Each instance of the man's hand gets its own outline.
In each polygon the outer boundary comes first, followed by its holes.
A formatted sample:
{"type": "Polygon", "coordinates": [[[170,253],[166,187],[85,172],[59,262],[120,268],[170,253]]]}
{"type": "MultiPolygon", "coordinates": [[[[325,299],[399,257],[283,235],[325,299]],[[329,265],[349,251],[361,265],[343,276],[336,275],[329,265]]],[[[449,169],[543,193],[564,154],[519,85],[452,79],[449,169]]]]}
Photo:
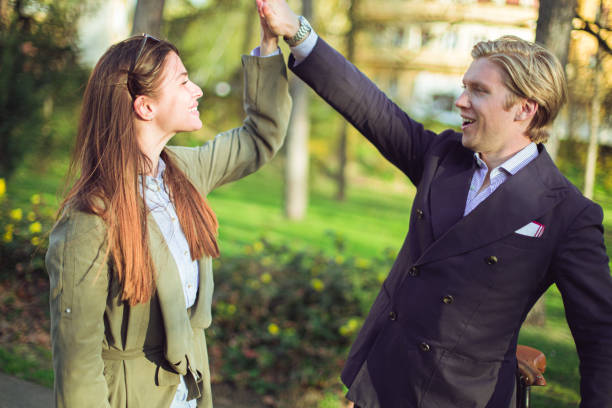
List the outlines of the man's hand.
{"type": "Polygon", "coordinates": [[[280,35],[286,38],[292,38],[297,32],[299,28],[299,22],[298,17],[291,9],[285,0],[256,0],[258,11],[261,18],[265,19],[268,27],[271,32],[276,35],[280,35]]]}

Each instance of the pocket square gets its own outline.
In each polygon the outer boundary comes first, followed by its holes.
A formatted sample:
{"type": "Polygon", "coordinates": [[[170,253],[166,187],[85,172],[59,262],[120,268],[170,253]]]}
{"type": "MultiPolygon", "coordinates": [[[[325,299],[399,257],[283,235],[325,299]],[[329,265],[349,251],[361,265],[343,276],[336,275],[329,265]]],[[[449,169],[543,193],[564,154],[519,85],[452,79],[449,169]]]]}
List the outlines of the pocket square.
{"type": "Polygon", "coordinates": [[[536,238],[541,237],[545,229],[545,226],[537,222],[533,221],[515,231],[515,233],[522,235],[536,238]]]}

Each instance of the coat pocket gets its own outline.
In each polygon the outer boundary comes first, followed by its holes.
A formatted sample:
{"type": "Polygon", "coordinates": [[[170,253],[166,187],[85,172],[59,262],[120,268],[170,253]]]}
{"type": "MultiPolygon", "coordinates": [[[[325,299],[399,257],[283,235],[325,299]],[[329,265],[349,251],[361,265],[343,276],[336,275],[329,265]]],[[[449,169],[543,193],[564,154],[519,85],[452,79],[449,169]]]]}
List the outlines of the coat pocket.
{"type": "Polygon", "coordinates": [[[448,407],[463,408],[484,408],[494,392],[502,361],[481,361],[447,351],[440,358],[437,369],[432,378],[420,406],[442,408],[448,407]]]}

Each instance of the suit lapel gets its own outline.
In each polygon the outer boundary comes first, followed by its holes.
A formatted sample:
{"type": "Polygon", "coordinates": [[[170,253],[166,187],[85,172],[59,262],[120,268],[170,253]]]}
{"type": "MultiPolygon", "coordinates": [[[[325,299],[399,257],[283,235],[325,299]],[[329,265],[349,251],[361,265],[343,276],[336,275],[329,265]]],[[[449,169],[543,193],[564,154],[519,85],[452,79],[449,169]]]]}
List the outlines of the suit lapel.
{"type": "MultiPolygon", "coordinates": [[[[426,263],[464,253],[500,239],[541,216],[560,201],[561,197],[560,192],[545,185],[540,174],[555,166],[546,152],[542,151],[538,157],[528,165],[501,185],[496,191],[466,216],[462,218],[428,248],[418,260],[419,264],[426,263]]],[[[461,204],[453,199],[453,203],[460,206],[462,211],[465,205],[465,196],[461,204]]],[[[432,208],[447,204],[432,200],[432,208]]]]}
{"type": "Polygon", "coordinates": [[[432,184],[431,188],[430,203],[433,235],[435,241],[445,232],[462,218],[471,180],[475,169],[475,162],[472,155],[465,157],[461,162],[453,163],[449,166],[445,166],[440,175],[432,184]]]}

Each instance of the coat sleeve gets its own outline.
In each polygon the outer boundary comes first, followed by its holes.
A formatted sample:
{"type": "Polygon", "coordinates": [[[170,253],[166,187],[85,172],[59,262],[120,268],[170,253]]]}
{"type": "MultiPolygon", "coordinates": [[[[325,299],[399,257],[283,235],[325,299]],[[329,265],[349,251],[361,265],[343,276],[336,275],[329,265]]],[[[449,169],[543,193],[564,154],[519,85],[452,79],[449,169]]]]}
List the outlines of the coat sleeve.
{"type": "Polygon", "coordinates": [[[407,175],[416,186],[419,182],[422,174],[424,154],[436,139],[436,134],[425,130],[423,125],[413,120],[358,69],[319,37],[314,48],[308,57],[295,66],[293,56],[289,60],[289,67],[331,106],[341,114],[381,152],[383,156],[407,175]]]}
{"type": "Polygon", "coordinates": [[[104,366],[101,354],[104,338],[104,315],[108,291],[108,271],[105,256],[105,229],[102,221],[99,217],[76,212],[64,214],[52,231],[46,256],[46,266],[50,279],[50,309],[53,364],[55,376],[54,391],[55,401],[57,408],[86,407],[109,407],[107,384],[103,374],[104,366]]]}
{"type": "Polygon", "coordinates": [[[612,408],[612,281],[604,243],[602,226],[603,212],[598,205],[591,202],[575,218],[557,251],[553,265],[556,275],[556,280],[564,301],[566,317],[575,342],[580,362],[582,408],[612,408]]]}
{"type": "Polygon", "coordinates": [[[282,145],[285,137],[292,105],[288,90],[287,71],[281,54],[271,57],[243,56],[244,84],[243,101],[246,114],[242,126],[222,133],[199,148],[173,147],[168,148],[178,159],[188,177],[195,183],[197,188],[205,194],[224,184],[238,179],[252,173],[272,158],[282,145]]]}

